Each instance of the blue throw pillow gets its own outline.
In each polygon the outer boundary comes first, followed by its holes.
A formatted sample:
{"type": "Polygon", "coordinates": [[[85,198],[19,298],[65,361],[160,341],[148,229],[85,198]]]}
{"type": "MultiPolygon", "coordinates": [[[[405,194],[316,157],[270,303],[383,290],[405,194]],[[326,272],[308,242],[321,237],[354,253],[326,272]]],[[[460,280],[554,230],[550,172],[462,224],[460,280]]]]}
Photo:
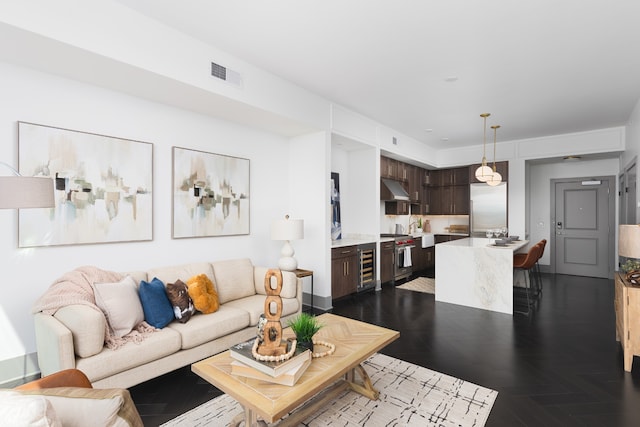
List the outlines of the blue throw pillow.
{"type": "Polygon", "coordinates": [[[160,329],[164,327],[174,319],[174,315],[173,308],[166,293],[164,283],[155,277],[151,282],[141,281],[138,291],[144,314],[145,321],[149,324],[160,329]]]}

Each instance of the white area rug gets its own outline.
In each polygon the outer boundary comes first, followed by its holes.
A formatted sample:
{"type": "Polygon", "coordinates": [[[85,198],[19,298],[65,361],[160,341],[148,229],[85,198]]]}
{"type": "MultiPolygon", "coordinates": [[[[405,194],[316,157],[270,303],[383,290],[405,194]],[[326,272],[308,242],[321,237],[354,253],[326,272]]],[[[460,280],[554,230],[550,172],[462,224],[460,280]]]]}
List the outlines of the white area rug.
{"type": "MultiPolygon", "coordinates": [[[[363,364],[374,385],[380,392],[379,400],[373,401],[352,391],[345,392],[303,422],[304,426],[384,426],[484,426],[497,396],[496,391],[381,354],[375,354],[363,364]]],[[[222,395],[162,425],[165,426],[223,426],[228,424],[242,409],[236,401],[227,395],[222,395]]]]}
{"type": "Polygon", "coordinates": [[[399,286],[395,287],[399,289],[404,289],[414,291],[435,294],[435,279],[431,278],[423,277],[419,277],[399,286]]]}

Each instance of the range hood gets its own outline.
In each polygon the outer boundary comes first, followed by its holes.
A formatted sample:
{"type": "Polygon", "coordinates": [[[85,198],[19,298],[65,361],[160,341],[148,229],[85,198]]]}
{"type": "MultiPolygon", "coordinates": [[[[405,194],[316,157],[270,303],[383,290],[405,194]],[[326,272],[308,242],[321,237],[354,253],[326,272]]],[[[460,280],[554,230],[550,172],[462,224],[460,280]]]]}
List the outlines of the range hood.
{"type": "Polygon", "coordinates": [[[399,182],[393,180],[382,178],[381,193],[381,200],[394,200],[409,201],[410,199],[408,194],[399,182]]]}

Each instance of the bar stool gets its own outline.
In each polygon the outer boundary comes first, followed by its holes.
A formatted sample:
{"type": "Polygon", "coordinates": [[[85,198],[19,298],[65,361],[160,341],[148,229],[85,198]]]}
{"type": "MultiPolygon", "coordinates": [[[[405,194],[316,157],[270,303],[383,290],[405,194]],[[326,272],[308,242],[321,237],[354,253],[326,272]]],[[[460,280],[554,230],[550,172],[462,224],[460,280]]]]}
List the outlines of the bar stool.
{"type": "MultiPolygon", "coordinates": [[[[514,278],[517,271],[521,271],[524,273],[525,283],[524,292],[526,299],[527,311],[518,311],[514,309],[515,312],[528,315],[530,312],[532,307],[535,303],[530,293],[532,286],[532,275],[534,284],[537,288],[537,280],[535,276],[535,267],[537,262],[541,255],[542,245],[539,243],[533,245],[526,254],[515,254],[513,263],[514,273],[514,278]]],[[[514,297],[515,297],[519,287],[514,286],[514,297]]]]}

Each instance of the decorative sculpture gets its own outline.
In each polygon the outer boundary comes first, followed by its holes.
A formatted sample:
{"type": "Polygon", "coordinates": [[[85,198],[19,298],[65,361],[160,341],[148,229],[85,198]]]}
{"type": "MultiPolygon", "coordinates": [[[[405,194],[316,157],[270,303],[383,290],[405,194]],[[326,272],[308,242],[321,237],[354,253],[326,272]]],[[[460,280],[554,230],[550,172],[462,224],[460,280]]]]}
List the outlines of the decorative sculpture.
{"type": "Polygon", "coordinates": [[[282,290],[283,282],[281,270],[276,269],[269,269],[265,276],[264,284],[267,297],[264,304],[264,317],[266,321],[261,320],[259,323],[264,323],[260,337],[260,327],[257,341],[257,354],[264,356],[281,356],[287,354],[288,350],[287,342],[282,342],[282,326],[280,322],[283,308],[282,301],[280,294],[282,290]],[[272,288],[271,278],[276,277],[276,286],[272,288]],[[275,307],[275,311],[271,310],[275,307]]]}

